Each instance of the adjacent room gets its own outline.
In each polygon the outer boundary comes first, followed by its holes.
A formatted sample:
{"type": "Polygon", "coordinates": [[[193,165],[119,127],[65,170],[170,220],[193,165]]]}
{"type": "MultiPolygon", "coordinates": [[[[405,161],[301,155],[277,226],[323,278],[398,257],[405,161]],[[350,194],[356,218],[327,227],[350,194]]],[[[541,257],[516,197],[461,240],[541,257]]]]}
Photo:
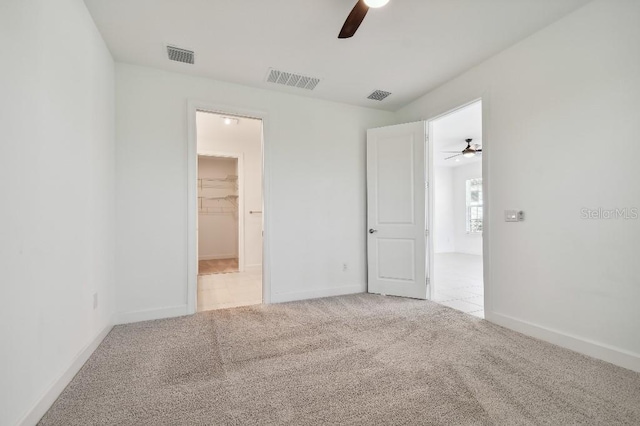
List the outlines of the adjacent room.
{"type": "Polygon", "coordinates": [[[455,110],[435,120],[430,123],[430,141],[432,145],[433,188],[433,222],[432,229],[433,247],[432,300],[455,309],[483,318],[484,296],[482,242],[483,223],[482,172],[482,102],[478,101],[455,110]]]}
{"type": "Polygon", "coordinates": [[[197,186],[198,221],[197,230],[198,271],[197,284],[197,310],[202,311],[258,304],[262,303],[262,232],[263,203],[262,190],[262,120],[203,111],[197,111],[196,116],[198,169],[197,186]]]}
{"type": "Polygon", "coordinates": [[[0,35],[3,41],[0,92],[0,426],[137,425],[640,425],[640,201],[636,152],[640,125],[640,0],[292,0],[269,1],[134,0],[3,0],[0,4],[0,35]]]}

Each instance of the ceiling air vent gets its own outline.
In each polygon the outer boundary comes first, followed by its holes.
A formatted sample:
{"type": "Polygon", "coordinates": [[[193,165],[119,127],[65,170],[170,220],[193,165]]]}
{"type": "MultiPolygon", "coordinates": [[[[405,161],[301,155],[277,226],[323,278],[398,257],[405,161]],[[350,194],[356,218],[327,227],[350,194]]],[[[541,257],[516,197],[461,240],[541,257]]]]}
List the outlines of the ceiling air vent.
{"type": "Polygon", "coordinates": [[[376,90],[366,98],[378,101],[382,101],[383,100],[390,95],[391,95],[391,92],[384,91],[380,90],[376,90]]]}
{"type": "Polygon", "coordinates": [[[270,68],[266,81],[270,83],[279,84],[287,86],[310,90],[314,89],[320,81],[319,79],[298,74],[271,69],[270,68]]]}
{"type": "Polygon", "coordinates": [[[172,46],[167,46],[168,58],[173,61],[181,62],[190,64],[194,64],[194,52],[189,50],[179,48],[172,46]]]}

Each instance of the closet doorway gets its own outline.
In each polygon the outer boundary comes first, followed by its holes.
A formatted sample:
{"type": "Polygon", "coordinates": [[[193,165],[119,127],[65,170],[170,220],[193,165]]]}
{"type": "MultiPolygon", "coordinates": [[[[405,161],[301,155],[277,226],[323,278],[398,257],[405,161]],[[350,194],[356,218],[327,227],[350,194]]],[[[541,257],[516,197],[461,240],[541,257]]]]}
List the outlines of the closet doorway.
{"type": "Polygon", "coordinates": [[[262,208],[263,203],[262,184],[262,120],[256,119],[199,111],[196,114],[197,144],[197,284],[196,305],[197,311],[204,311],[231,308],[262,303],[262,237],[263,233],[262,208]]]}

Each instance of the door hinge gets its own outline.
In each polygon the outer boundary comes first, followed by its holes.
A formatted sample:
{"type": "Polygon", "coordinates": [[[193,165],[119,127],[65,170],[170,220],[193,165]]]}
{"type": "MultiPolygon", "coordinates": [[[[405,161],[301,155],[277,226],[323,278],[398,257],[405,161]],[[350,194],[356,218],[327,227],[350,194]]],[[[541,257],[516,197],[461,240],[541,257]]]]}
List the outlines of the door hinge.
{"type": "Polygon", "coordinates": [[[425,231],[425,236],[429,236],[429,231],[427,228],[425,231]]]}

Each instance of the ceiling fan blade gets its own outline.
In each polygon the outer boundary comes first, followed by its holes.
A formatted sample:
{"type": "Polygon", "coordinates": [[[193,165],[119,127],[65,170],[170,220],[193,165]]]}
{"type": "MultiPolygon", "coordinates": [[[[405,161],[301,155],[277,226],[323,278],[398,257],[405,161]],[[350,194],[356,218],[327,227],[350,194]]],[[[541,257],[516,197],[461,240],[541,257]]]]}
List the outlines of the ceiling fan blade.
{"type": "Polygon", "coordinates": [[[482,151],[482,149],[476,149],[475,152],[477,153],[481,153],[482,151]]]}
{"type": "Polygon", "coordinates": [[[458,154],[445,158],[445,160],[448,160],[462,155],[463,154],[459,153],[458,154]]]}
{"type": "Polygon", "coordinates": [[[338,38],[340,39],[349,38],[353,36],[357,30],[364,19],[369,9],[369,8],[364,2],[364,0],[358,0],[357,4],[354,7],[348,16],[339,34],[338,38]]]}

